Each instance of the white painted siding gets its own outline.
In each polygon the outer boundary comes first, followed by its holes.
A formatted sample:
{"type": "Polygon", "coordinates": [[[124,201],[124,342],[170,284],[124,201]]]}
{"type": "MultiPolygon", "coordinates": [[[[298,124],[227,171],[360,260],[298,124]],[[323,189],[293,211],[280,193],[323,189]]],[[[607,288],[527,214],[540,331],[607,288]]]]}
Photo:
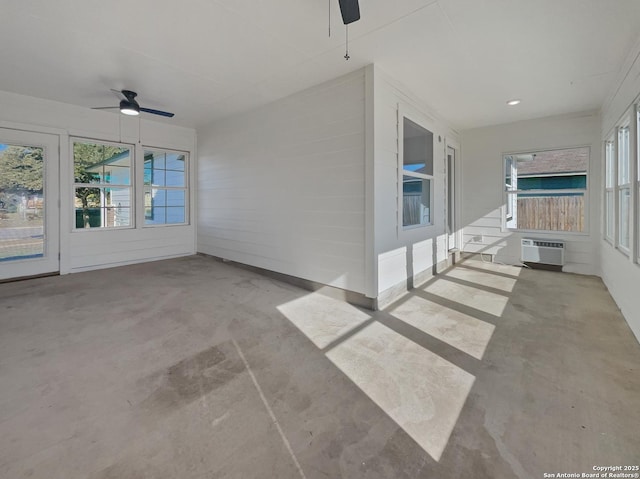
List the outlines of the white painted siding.
{"type": "MultiPolygon", "coordinates": [[[[618,305],[635,335],[640,342],[640,265],[631,258],[624,255],[610,244],[604,240],[604,230],[601,230],[599,246],[600,246],[602,277],[612,296],[618,305]]],[[[602,143],[634,101],[640,101],[640,42],[638,42],[630,53],[624,66],[620,72],[620,78],[613,87],[610,95],[603,109],[603,119],[601,135],[602,143]]],[[[640,248],[640,238],[637,238],[636,248],[640,248]]],[[[601,186],[600,193],[603,202],[603,186],[601,186]]],[[[640,222],[640,218],[636,217],[636,221],[640,222]]]]}
{"type": "MultiPolygon", "coordinates": [[[[60,157],[60,245],[60,270],[62,274],[72,272],[186,255],[195,253],[195,225],[193,213],[189,225],[151,228],[143,228],[144,216],[142,209],[142,189],[137,190],[136,227],[124,230],[73,231],[75,218],[73,202],[73,162],[69,137],[80,137],[135,145],[137,162],[135,174],[142,179],[142,149],[140,145],[181,150],[191,152],[190,157],[195,160],[195,130],[147,120],[142,118],[136,118],[5,92],[0,92],[0,127],[55,134],[60,137],[61,152],[60,157]]],[[[194,203],[195,193],[192,188],[191,204],[194,203]]]]}
{"type": "Polygon", "coordinates": [[[220,121],[198,132],[198,251],[208,254],[361,293],[365,293],[365,196],[364,69],[306,90],[253,111],[220,121]]]}
{"type": "Polygon", "coordinates": [[[462,174],[463,178],[462,199],[463,252],[482,252],[494,255],[497,261],[517,265],[520,260],[521,238],[526,237],[564,239],[566,244],[564,271],[586,274],[599,274],[598,243],[600,220],[600,189],[601,151],[599,139],[600,119],[596,113],[584,113],[572,115],[532,120],[462,131],[462,174]],[[584,234],[562,234],[557,232],[539,233],[516,233],[502,230],[502,209],[504,204],[503,153],[543,150],[576,146],[591,146],[588,185],[588,231],[584,234]]]}
{"type": "Polygon", "coordinates": [[[373,105],[374,142],[373,155],[367,160],[373,162],[374,220],[374,257],[376,281],[376,295],[406,282],[408,277],[431,271],[436,263],[447,260],[445,225],[445,202],[446,142],[458,143],[458,135],[422,102],[411,95],[408,90],[377,67],[369,66],[366,73],[373,77],[374,100],[373,105]],[[434,133],[434,159],[433,202],[432,207],[433,225],[403,230],[399,213],[399,188],[398,179],[399,157],[399,144],[402,140],[398,135],[399,110],[420,120],[420,124],[434,133]]]}

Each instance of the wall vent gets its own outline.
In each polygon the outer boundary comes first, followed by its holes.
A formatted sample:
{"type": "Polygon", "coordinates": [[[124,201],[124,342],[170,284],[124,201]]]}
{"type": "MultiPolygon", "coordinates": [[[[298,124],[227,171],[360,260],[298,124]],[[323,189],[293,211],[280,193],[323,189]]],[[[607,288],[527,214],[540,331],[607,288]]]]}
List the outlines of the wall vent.
{"type": "Polygon", "coordinates": [[[564,266],[564,257],[565,245],[564,241],[556,240],[543,240],[528,238],[523,238],[521,242],[521,259],[523,263],[538,263],[542,264],[564,266]]]}

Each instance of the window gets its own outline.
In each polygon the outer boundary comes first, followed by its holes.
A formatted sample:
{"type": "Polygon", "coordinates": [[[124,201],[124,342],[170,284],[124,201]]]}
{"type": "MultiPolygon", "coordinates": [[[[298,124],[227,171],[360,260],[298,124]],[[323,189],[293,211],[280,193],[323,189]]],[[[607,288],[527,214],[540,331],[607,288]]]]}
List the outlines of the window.
{"type": "Polygon", "coordinates": [[[402,179],[402,221],[403,227],[408,227],[424,225],[429,225],[433,223],[432,212],[432,207],[433,155],[433,133],[405,117],[404,116],[402,128],[403,134],[402,165],[401,173],[402,179]]]}
{"type": "Polygon", "coordinates": [[[505,175],[503,183],[505,187],[505,227],[509,229],[572,232],[585,232],[587,177],[589,158],[589,148],[578,148],[504,155],[505,175]]]}
{"type": "Polygon", "coordinates": [[[73,142],[74,181],[75,201],[75,228],[80,229],[133,227],[132,216],[132,148],[125,145],[93,142],[77,140],[73,142]]]}
{"type": "Polygon", "coordinates": [[[636,205],[635,209],[636,227],[635,234],[638,258],[638,263],[640,263],[640,105],[638,105],[636,109],[636,185],[636,205]]]}
{"type": "Polygon", "coordinates": [[[187,220],[187,201],[188,193],[187,182],[186,153],[169,151],[145,150],[144,155],[144,199],[145,225],[185,224],[187,220]]]}
{"type": "Polygon", "coordinates": [[[615,211],[615,194],[614,190],[615,180],[615,143],[613,137],[605,142],[605,236],[609,241],[613,243],[614,239],[615,211]]]}
{"type": "Polygon", "coordinates": [[[618,203],[618,244],[623,250],[628,250],[630,245],[630,236],[631,188],[629,134],[629,126],[618,128],[618,157],[617,167],[618,173],[617,177],[618,203]]]}
{"type": "MultiPolygon", "coordinates": [[[[517,173],[515,169],[515,163],[513,157],[509,156],[505,158],[505,186],[507,191],[513,191],[517,190],[517,173]]],[[[513,221],[513,216],[517,206],[516,203],[517,195],[511,195],[506,202],[506,220],[509,222],[513,221]]]]}

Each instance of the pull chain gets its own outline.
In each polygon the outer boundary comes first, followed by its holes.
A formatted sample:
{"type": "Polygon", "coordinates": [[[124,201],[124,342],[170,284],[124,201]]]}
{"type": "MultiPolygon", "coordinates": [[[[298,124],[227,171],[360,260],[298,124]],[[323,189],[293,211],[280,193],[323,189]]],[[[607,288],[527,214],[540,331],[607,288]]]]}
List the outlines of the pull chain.
{"type": "Polygon", "coordinates": [[[346,52],[344,57],[346,62],[347,61],[350,59],[348,48],[349,37],[348,36],[348,31],[349,29],[347,24],[346,27],[346,52]]]}
{"type": "Polygon", "coordinates": [[[334,0],[327,0],[329,1],[328,14],[329,12],[328,21],[328,31],[329,35],[327,36],[331,37],[331,2],[334,0]]]}

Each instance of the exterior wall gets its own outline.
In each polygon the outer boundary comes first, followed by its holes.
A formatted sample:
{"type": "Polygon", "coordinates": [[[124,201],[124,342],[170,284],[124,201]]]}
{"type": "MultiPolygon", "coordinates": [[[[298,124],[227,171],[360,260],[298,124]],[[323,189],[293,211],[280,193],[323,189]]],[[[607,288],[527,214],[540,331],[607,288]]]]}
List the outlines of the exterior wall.
{"type": "Polygon", "coordinates": [[[432,274],[435,266],[448,258],[447,238],[445,233],[446,213],[446,145],[458,146],[458,136],[424,104],[409,93],[407,89],[376,67],[370,65],[367,69],[369,87],[373,93],[372,116],[373,145],[367,159],[373,166],[373,206],[373,257],[375,285],[375,295],[384,298],[389,292],[392,300],[394,293],[400,293],[413,283],[419,283],[432,274]],[[433,132],[434,163],[433,198],[432,211],[433,225],[407,229],[403,229],[399,212],[400,203],[399,168],[399,146],[403,140],[399,136],[399,122],[403,113],[418,119],[423,126],[433,132]]]}
{"type": "MultiPolygon", "coordinates": [[[[75,218],[73,202],[73,162],[69,137],[79,137],[107,141],[127,143],[135,146],[137,164],[134,173],[142,178],[142,146],[183,150],[190,152],[191,161],[195,162],[195,130],[174,126],[168,124],[92,110],[87,108],[0,91],[0,127],[53,134],[60,137],[60,273],[66,273],[173,257],[195,253],[195,225],[193,211],[189,225],[154,228],[144,228],[144,212],[142,206],[142,189],[136,190],[136,228],[120,230],[107,230],[73,231],[75,218]]],[[[192,188],[191,206],[195,196],[192,188]]]]}
{"type": "Polygon", "coordinates": [[[364,69],[308,89],[250,112],[217,122],[198,131],[198,227],[197,248],[199,252],[360,293],[365,293],[365,79],[364,69]]]}
{"type": "MultiPolygon", "coordinates": [[[[618,251],[608,242],[604,240],[604,224],[601,229],[599,241],[601,260],[602,277],[610,292],[637,338],[640,342],[640,294],[640,265],[632,259],[618,251]]],[[[612,92],[604,106],[602,114],[603,119],[600,139],[602,145],[611,130],[634,102],[640,101],[640,41],[630,53],[624,66],[621,70],[620,80],[612,88],[612,92]]],[[[600,188],[599,192],[602,203],[604,200],[604,182],[600,188]]],[[[636,237],[635,250],[638,253],[640,238],[636,237]]],[[[640,221],[636,216],[635,222],[640,221]]]]}
{"type": "Polygon", "coordinates": [[[585,274],[599,274],[598,243],[600,224],[600,199],[601,153],[599,137],[600,119],[596,113],[578,113],[578,114],[538,119],[469,130],[462,132],[463,172],[462,201],[463,251],[495,255],[495,260],[509,264],[520,264],[520,242],[523,237],[557,239],[566,240],[564,271],[585,274]],[[504,205],[503,154],[572,147],[587,146],[591,147],[588,184],[586,216],[587,230],[584,234],[552,232],[517,233],[502,229],[502,218],[504,205]]]}

